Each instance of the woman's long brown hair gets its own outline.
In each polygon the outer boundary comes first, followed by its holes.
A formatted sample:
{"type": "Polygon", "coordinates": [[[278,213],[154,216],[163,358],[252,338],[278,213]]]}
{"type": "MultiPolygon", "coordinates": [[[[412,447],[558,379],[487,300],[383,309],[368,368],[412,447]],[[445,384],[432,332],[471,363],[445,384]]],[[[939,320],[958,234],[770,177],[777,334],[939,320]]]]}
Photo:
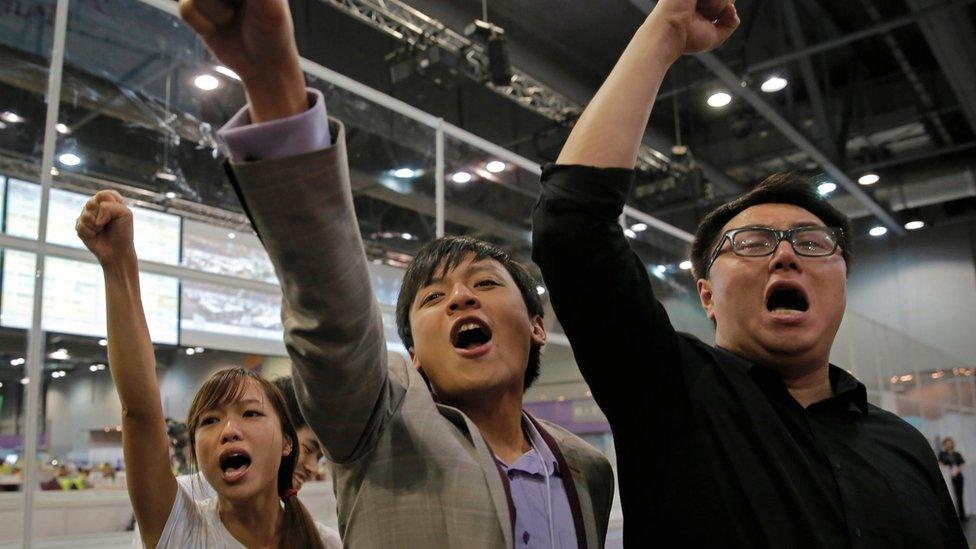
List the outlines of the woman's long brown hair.
{"type": "MultiPolygon", "coordinates": [[[[188,416],[188,436],[192,459],[196,462],[195,434],[204,413],[241,398],[248,387],[248,382],[252,382],[262,389],[278,416],[283,437],[292,442],[292,451],[281,459],[277,477],[277,489],[279,497],[293,487],[293,475],[299,452],[298,439],[294,423],[288,412],[283,395],[273,384],[244,368],[228,368],[216,372],[205,382],[196,395],[191,405],[188,416]]],[[[319,549],[325,548],[315,524],[307,510],[297,497],[293,496],[284,500],[284,516],[278,535],[279,547],[305,547],[319,549]]]]}

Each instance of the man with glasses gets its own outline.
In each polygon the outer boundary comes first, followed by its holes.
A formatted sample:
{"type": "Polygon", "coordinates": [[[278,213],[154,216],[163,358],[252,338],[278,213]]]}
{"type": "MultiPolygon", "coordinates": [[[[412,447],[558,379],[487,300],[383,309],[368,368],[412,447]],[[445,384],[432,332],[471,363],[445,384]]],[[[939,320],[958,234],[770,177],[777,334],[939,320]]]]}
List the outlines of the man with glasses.
{"type": "Polygon", "coordinates": [[[901,419],[867,402],[865,387],[848,372],[829,363],[831,345],[843,318],[851,251],[849,220],[815,192],[810,181],[786,174],[773,175],[750,192],[708,214],[698,227],[691,254],[700,302],[717,329],[715,347],[674,330],[662,305],[654,298],[645,263],[633,252],[618,222],[633,180],[637,153],[655,97],[669,66],[683,54],[707,50],[721,44],[740,23],[731,0],[659,0],[574,128],[555,164],[544,169],[542,194],[533,216],[533,257],[542,270],[554,309],[571,343],[579,367],[609,421],[615,438],[626,547],[966,547],[933,453],[923,436],[901,419]]]}

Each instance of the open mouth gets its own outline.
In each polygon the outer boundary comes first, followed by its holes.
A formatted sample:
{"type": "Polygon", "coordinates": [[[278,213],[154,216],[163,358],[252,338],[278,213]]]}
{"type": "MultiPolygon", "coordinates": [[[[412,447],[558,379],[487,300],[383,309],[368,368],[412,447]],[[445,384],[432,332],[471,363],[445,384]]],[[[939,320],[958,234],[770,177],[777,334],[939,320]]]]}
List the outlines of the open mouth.
{"type": "Polygon", "coordinates": [[[802,291],[797,288],[784,286],[775,289],[771,291],[767,299],[766,306],[768,311],[775,313],[788,314],[795,314],[807,311],[809,307],[808,302],[802,291]]]}
{"type": "Polygon", "coordinates": [[[466,319],[459,322],[452,331],[451,340],[452,345],[457,349],[469,350],[474,349],[489,342],[492,337],[492,332],[483,322],[477,319],[466,319]]]}
{"type": "Polygon", "coordinates": [[[251,458],[245,451],[229,451],[220,456],[219,464],[225,481],[232,482],[241,479],[251,464],[251,458]]]}

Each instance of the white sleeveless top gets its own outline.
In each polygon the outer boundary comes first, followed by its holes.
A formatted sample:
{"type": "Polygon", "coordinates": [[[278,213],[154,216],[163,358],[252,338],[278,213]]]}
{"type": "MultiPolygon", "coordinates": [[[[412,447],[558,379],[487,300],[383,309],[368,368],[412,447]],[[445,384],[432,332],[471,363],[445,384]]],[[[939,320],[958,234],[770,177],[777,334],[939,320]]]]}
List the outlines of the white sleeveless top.
{"type": "MultiPolygon", "coordinates": [[[[172,509],[157,545],[157,549],[210,548],[237,549],[247,549],[235,539],[221,522],[217,505],[218,501],[216,497],[197,501],[193,500],[189,493],[180,484],[172,509]]],[[[315,525],[324,544],[327,549],[342,549],[342,544],[338,532],[316,521],[315,525]]]]}

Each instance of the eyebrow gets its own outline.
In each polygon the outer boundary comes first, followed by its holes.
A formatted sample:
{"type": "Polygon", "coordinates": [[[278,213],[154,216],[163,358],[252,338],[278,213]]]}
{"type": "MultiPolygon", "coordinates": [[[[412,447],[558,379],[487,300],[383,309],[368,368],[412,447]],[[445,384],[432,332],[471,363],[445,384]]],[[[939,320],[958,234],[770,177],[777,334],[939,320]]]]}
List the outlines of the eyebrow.
{"type": "MultiPolygon", "coordinates": [[[[480,260],[464,270],[464,275],[469,276],[484,271],[488,271],[494,274],[499,274],[496,267],[494,265],[483,260],[480,260]]],[[[443,275],[431,279],[430,283],[421,288],[426,288],[432,285],[443,282],[445,277],[443,275]]]]}

